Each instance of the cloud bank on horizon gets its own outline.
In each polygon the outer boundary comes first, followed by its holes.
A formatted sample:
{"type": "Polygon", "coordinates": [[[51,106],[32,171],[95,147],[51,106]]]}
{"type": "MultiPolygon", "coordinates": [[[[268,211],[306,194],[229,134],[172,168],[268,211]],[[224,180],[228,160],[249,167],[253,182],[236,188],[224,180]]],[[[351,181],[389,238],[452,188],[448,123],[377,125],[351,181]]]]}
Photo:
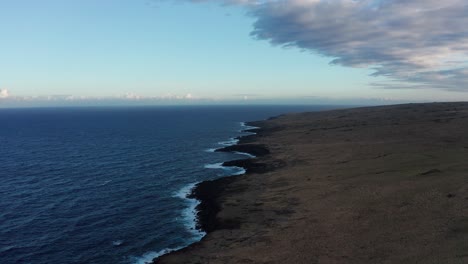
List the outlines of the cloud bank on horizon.
{"type": "MultiPolygon", "coordinates": [[[[222,3],[243,5],[255,19],[251,35],[257,39],[268,41],[274,45],[295,47],[331,58],[331,64],[353,67],[374,69],[373,76],[386,77],[388,81],[371,84],[376,87],[387,88],[433,88],[457,91],[468,91],[468,17],[468,2],[463,0],[290,0],[218,0],[222,3]]],[[[216,1],[217,0],[187,0],[191,2],[216,1]]]]}
{"type": "Polygon", "coordinates": [[[109,105],[147,105],[158,104],[162,105],[181,104],[200,104],[217,100],[210,98],[204,98],[195,96],[189,93],[184,95],[168,94],[160,96],[147,96],[131,93],[127,93],[122,95],[108,96],[86,96],[64,95],[52,95],[30,96],[19,96],[10,94],[7,89],[0,89],[0,108],[9,107],[21,107],[50,106],[67,106],[71,105],[80,106],[109,105]]]}

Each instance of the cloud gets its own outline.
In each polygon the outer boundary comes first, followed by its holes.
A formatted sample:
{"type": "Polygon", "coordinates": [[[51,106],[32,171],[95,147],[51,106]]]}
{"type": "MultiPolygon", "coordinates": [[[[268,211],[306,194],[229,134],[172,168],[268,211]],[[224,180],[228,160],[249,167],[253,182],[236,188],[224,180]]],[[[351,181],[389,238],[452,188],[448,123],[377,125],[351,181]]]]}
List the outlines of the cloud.
{"type": "Polygon", "coordinates": [[[468,4],[467,0],[296,0],[273,0],[269,1],[253,0],[219,0],[224,4],[237,4],[244,5],[255,20],[251,34],[256,39],[268,41],[274,45],[295,47],[331,58],[331,64],[353,67],[370,68],[374,70],[373,76],[386,77],[390,82],[376,83],[377,87],[392,88],[399,86],[406,88],[435,88],[449,90],[468,90],[468,4]]]}
{"type": "Polygon", "coordinates": [[[193,94],[170,94],[151,96],[139,95],[131,92],[126,94],[111,96],[93,96],[71,95],[50,95],[28,96],[8,96],[7,90],[0,90],[0,108],[9,107],[26,107],[49,106],[85,106],[108,105],[178,105],[201,104],[205,104],[216,101],[216,98],[204,97],[200,97],[193,94]]]}
{"type": "Polygon", "coordinates": [[[9,91],[6,89],[0,89],[0,99],[8,98],[9,96],[9,91]]]}
{"type": "Polygon", "coordinates": [[[120,96],[119,97],[119,98],[129,100],[139,100],[145,98],[141,96],[133,93],[127,93],[127,94],[120,96]]]}
{"type": "Polygon", "coordinates": [[[182,95],[172,94],[168,94],[156,96],[146,96],[140,95],[130,92],[125,94],[113,96],[90,96],[68,95],[52,95],[30,96],[9,96],[8,91],[6,90],[0,90],[0,99],[3,98],[13,102],[14,101],[18,102],[25,101],[34,102],[32,101],[53,102],[82,102],[103,101],[107,101],[138,102],[161,102],[182,101],[205,100],[209,100],[212,98],[204,97],[198,97],[190,93],[182,95]]]}

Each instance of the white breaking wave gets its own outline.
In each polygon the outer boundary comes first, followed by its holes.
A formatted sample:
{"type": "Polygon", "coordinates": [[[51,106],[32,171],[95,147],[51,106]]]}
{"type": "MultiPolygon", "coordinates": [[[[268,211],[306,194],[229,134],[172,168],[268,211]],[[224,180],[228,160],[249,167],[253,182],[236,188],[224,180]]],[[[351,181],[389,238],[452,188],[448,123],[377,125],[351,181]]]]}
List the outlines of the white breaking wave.
{"type": "Polygon", "coordinates": [[[236,138],[232,138],[226,141],[224,141],[218,142],[218,144],[226,146],[231,146],[237,144],[239,141],[240,140],[236,138]]]}
{"type": "MultiPolygon", "coordinates": [[[[185,186],[175,193],[173,196],[188,201],[188,207],[182,211],[182,216],[185,227],[194,235],[191,241],[188,241],[188,245],[194,242],[201,240],[206,234],[206,233],[196,228],[197,220],[197,212],[196,208],[200,201],[193,199],[187,197],[192,191],[195,187],[197,183],[192,183],[185,186]]],[[[143,255],[139,257],[132,257],[132,264],[150,264],[156,258],[166,254],[170,252],[178,250],[184,247],[169,248],[158,251],[154,251],[148,252],[143,255]]]]}
{"type": "MultiPolygon", "coordinates": [[[[182,214],[186,228],[194,235],[193,241],[188,242],[190,243],[201,240],[206,234],[206,233],[196,228],[197,222],[197,212],[196,208],[200,203],[200,201],[196,199],[192,199],[187,197],[195,187],[197,183],[192,183],[185,186],[174,194],[174,196],[189,201],[189,206],[183,210],[182,214]]],[[[154,259],[171,252],[186,247],[169,248],[157,251],[148,252],[139,257],[132,257],[132,264],[151,264],[154,259]]],[[[209,169],[220,169],[228,171],[230,176],[246,174],[245,168],[233,166],[231,167],[226,167],[222,165],[224,163],[215,163],[213,164],[208,164],[204,165],[204,168],[209,169]],[[235,173],[231,171],[236,170],[235,173]]],[[[231,146],[238,143],[240,139],[232,138],[227,141],[218,142],[218,144],[226,146],[231,146]]],[[[248,153],[240,152],[234,152],[234,153],[247,156],[255,159],[255,156],[248,153]]],[[[240,125],[246,129],[253,129],[258,127],[246,126],[244,121],[240,125]]],[[[204,150],[207,152],[216,152],[216,147],[204,150]]],[[[112,243],[116,246],[120,245],[123,241],[115,241],[112,243]]]]}
{"type": "MultiPolygon", "coordinates": [[[[245,130],[254,129],[259,129],[259,127],[252,126],[246,125],[246,122],[240,122],[242,128],[243,129],[239,131],[241,132],[245,132],[245,130]]],[[[246,133],[250,133],[257,134],[253,132],[248,132],[246,133]]]]}
{"type": "Polygon", "coordinates": [[[112,242],[112,245],[117,246],[119,246],[123,244],[123,240],[116,240],[112,242]]]}
{"type": "Polygon", "coordinates": [[[257,156],[244,152],[233,152],[233,153],[241,155],[244,155],[250,158],[254,158],[257,156]]]}
{"type": "Polygon", "coordinates": [[[168,249],[164,249],[160,251],[156,252],[154,251],[148,252],[143,255],[139,257],[131,257],[132,261],[133,264],[151,264],[154,259],[158,257],[168,253],[182,248],[183,247],[177,247],[179,248],[168,249]]]}
{"type": "Polygon", "coordinates": [[[200,201],[196,199],[192,199],[187,197],[192,191],[195,187],[197,183],[192,183],[185,186],[173,195],[176,197],[187,200],[189,202],[189,206],[183,210],[182,215],[184,220],[184,224],[189,231],[194,235],[194,240],[198,241],[199,240],[206,235],[206,233],[196,228],[197,222],[197,212],[196,208],[200,203],[200,201]]]}
{"type": "Polygon", "coordinates": [[[208,148],[210,149],[206,149],[205,152],[213,153],[218,149],[216,148],[208,148]]]}
{"type": "Polygon", "coordinates": [[[233,168],[240,170],[239,171],[232,174],[233,175],[241,175],[246,173],[246,170],[244,168],[240,167],[230,167],[233,168]]]}
{"type": "Polygon", "coordinates": [[[174,197],[177,197],[183,199],[187,199],[187,197],[191,192],[196,185],[198,183],[192,183],[185,186],[178,191],[174,194],[174,197]]]}
{"type": "Polygon", "coordinates": [[[241,175],[246,173],[246,171],[244,168],[235,166],[225,166],[221,165],[224,163],[215,163],[213,164],[206,164],[204,167],[204,168],[209,169],[220,169],[226,171],[227,173],[227,174],[223,176],[226,176],[241,175]]]}
{"type": "Polygon", "coordinates": [[[221,165],[224,163],[215,163],[213,164],[208,164],[204,165],[204,168],[209,169],[223,169],[227,168],[221,165]]]}

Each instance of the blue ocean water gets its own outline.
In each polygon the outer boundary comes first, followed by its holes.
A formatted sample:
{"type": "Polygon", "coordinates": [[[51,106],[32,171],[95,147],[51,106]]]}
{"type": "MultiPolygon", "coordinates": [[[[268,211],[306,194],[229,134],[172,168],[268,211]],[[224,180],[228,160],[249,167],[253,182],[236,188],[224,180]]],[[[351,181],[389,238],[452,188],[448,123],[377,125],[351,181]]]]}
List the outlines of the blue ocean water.
{"type": "Polygon", "coordinates": [[[242,121],[258,120],[288,112],[313,111],[331,107],[303,106],[187,106],[183,107],[81,108],[0,109],[0,263],[100,263],[144,263],[168,249],[180,248],[201,238],[203,234],[193,229],[193,208],[196,203],[183,197],[196,182],[231,174],[237,171],[222,170],[212,164],[243,157],[237,154],[211,152],[207,150],[219,147],[231,138],[240,135],[242,121]]]}

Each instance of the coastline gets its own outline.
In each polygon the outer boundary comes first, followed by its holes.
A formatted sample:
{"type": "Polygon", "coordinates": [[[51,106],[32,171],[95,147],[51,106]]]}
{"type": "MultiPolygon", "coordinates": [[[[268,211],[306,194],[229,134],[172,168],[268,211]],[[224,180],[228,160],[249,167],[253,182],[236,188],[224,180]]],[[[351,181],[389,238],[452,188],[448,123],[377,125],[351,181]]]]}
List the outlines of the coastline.
{"type": "Polygon", "coordinates": [[[468,214],[463,193],[468,190],[468,184],[461,174],[468,169],[463,159],[468,149],[468,139],[465,135],[468,130],[468,103],[433,103],[359,108],[284,115],[264,121],[247,123],[260,128],[254,130],[257,134],[240,137],[238,144],[217,151],[237,151],[259,156],[253,159],[229,161],[222,165],[244,167],[246,174],[226,177],[198,184],[191,196],[201,201],[198,210],[199,227],[208,233],[202,240],[184,248],[159,257],[152,263],[385,263],[460,263],[468,260],[468,249],[463,242],[468,238],[468,214]]]}
{"type": "MultiPolygon", "coordinates": [[[[206,234],[218,229],[228,228],[236,228],[239,226],[234,222],[221,222],[216,217],[220,210],[221,206],[218,199],[222,193],[225,186],[235,181],[237,177],[261,170],[253,160],[259,157],[270,154],[268,149],[265,145],[249,144],[255,141],[255,138],[262,129],[257,126],[263,121],[253,121],[251,122],[241,122],[241,126],[246,128],[238,131],[241,133],[250,133],[218,143],[225,146],[219,148],[206,150],[210,152],[228,152],[247,156],[249,158],[226,161],[220,164],[220,167],[233,167],[242,168],[243,171],[216,179],[199,182],[190,184],[181,190],[185,199],[195,200],[195,206],[188,209],[192,210],[194,215],[196,232],[201,235],[198,241],[193,242],[185,247],[160,250],[151,262],[157,264],[165,255],[189,249],[202,241],[206,234]],[[189,192],[183,191],[189,188],[189,192]]],[[[182,198],[181,193],[175,195],[182,198]]]]}
{"type": "MultiPolygon", "coordinates": [[[[197,228],[204,232],[209,233],[217,229],[232,228],[239,226],[234,222],[228,221],[222,222],[216,217],[221,207],[221,205],[218,199],[225,187],[232,182],[236,181],[236,178],[259,170],[257,164],[254,160],[259,157],[269,154],[269,150],[264,145],[252,144],[253,143],[247,144],[243,138],[248,136],[251,141],[256,135],[255,134],[238,137],[236,144],[219,148],[214,151],[217,152],[226,152],[246,154],[251,156],[250,158],[226,161],[221,164],[222,167],[236,167],[244,169],[244,173],[231,175],[212,180],[203,181],[196,184],[191,193],[186,197],[200,201],[196,208],[197,214],[197,228]]],[[[239,132],[253,132],[251,128],[247,130],[242,130],[239,132]]],[[[261,129],[255,128],[256,133],[261,129]]],[[[246,122],[248,127],[252,123],[246,122]]]]}

